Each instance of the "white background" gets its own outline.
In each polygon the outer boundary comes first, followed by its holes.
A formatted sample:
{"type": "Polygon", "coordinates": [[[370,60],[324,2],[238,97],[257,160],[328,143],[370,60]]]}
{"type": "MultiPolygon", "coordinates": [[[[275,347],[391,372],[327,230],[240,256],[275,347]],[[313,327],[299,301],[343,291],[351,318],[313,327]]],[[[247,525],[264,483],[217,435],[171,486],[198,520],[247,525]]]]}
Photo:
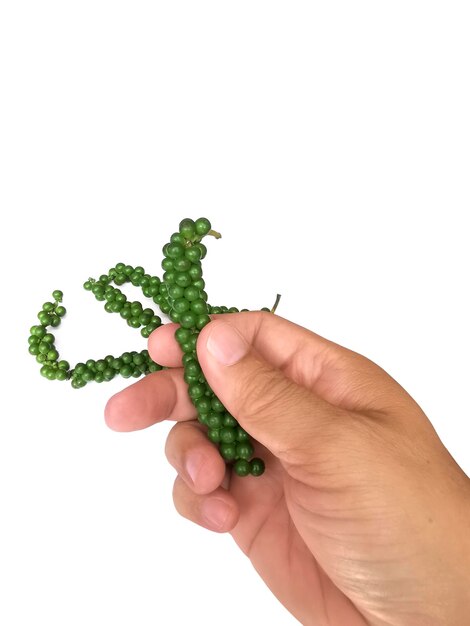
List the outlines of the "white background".
{"type": "Polygon", "coordinates": [[[69,313],[57,334],[59,350],[72,362],[145,347],[145,341],[116,315],[109,315],[80,285],[121,260],[160,274],[161,248],[183,217],[208,216],[224,238],[210,242],[204,270],[211,303],[254,308],[271,305],[277,292],[283,293],[278,313],[370,357],[392,374],[420,403],[456,460],[470,473],[469,414],[469,236],[467,222],[470,203],[470,48],[468,2],[369,2],[221,1],[161,2],[5,0],[0,8],[0,151],[1,265],[3,269],[0,446],[0,623],[10,626],[37,624],[138,626],[194,624],[238,626],[239,622],[287,626],[297,623],[268,591],[229,537],[212,534],[177,516],[170,497],[174,475],[162,453],[169,423],[131,434],[115,434],[104,425],[103,408],[109,396],[129,383],[121,379],[79,390],[40,378],[36,361],[27,352],[28,330],[53,289],[62,288],[69,313]]]}

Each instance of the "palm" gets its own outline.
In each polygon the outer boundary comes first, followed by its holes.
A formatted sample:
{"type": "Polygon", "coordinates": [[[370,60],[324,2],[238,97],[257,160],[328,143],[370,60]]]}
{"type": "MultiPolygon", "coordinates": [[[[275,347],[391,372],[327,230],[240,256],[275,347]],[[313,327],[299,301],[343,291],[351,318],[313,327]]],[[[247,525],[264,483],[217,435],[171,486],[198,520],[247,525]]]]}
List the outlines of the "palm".
{"type": "Polygon", "coordinates": [[[289,610],[306,625],[314,607],[316,613],[323,613],[331,626],[347,624],[353,626],[367,624],[354,606],[326,575],[305,543],[296,525],[295,513],[296,507],[292,502],[290,494],[296,489],[296,481],[289,477],[280,464],[267,450],[263,449],[262,454],[269,464],[269,471],[263,477],[261,486],[260,480],[247,480],[234,477],[229,488],[240,506],[240,521],[231,533],[239,547],[247,554],[256,570],[272,591],[289,610]]]}

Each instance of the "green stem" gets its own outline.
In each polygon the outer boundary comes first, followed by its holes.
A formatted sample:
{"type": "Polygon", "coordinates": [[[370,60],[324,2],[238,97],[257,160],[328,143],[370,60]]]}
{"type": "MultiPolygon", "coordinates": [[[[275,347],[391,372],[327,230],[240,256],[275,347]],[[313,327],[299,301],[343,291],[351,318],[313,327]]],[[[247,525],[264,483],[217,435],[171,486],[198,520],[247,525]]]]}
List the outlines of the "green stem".
{"type": "Polygon", "coordinates": [[[275,313],[276,310],[278,305],[281,298],[281,294],[277,294],[275,302],[270,312],[273,313],[275,313]]]}

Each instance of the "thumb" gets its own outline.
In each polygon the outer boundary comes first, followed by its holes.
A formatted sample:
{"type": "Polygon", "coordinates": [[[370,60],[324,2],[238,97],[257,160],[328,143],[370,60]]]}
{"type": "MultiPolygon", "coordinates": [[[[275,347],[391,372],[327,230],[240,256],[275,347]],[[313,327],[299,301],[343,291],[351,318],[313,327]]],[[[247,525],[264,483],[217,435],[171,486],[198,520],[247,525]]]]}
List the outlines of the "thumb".
{"type": "MultiPolygon", "coordinates": [[[[278,359],[273,358],[274,364],[268,361],[256,346],[257,342],[262,347],[262,336],[269,334],[272,342],[276,341],[279,322],[285,325],[281,346],[285,349],[288,337],[286,333],[291,332],[291,349],[302,342],[297,333],[307,331],[272,314],[255,312],[230,315],[225,319],[214,320],[201,331],[197,346],[199,361],[210,386],[229,412],[233,415],[244,429],[282,461],[295,464],[301,463],[311,455],[313,445],[318,443],[319,435],[323,439],[337,421],[344,418],[346,412],[319,397],[309,389],[298,384],[286,375],[278,359]]],[[[286,351],[284,368],[292,363],[286,351]]]]}

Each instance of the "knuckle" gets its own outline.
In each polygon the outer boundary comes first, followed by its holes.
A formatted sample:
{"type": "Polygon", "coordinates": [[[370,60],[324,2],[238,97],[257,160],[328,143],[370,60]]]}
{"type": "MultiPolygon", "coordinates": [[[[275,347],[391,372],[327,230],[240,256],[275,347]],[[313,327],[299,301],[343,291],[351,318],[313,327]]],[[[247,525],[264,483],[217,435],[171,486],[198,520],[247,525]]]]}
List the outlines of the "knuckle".
{"type": "Polygon", "coordinates": [[[236,411],[241,418],[254,418],[258,420],[269,418],[274,412],[277,413],[284,410],[295,401],[295,386],[277,370],[269,368],[260,363],[259,366],[255,371],[255,373],[251,372],[239,382],[236,392],[236,411]]]}
{"type": "Polygon", "coordinates": [[[177,453],[181,446],[181,433],[178,422],[170,430],[166,439],[164,452],[168,461],[176,468],[177,457],[177,453]]]}
{"type": "Polygon", "coordinates": [[[181,467],[182,458],[189,450],[193,450],[200,447],[204,452],[206,439],[204,435],[204,430],[202,425],[192,420],[185,422],[179,422],[174,425],[169,432],[165,444],[165,454],[168,461],[179,471],[181,467]]]}
{"type": "Polygon", "coordinates": [[[182,515],[181,502],[182,480],[180,476],[178,475],[175,480],[173,484],[172,497],[175,508],[178,513],[182,515]]]}
{"type": "Polygon", "coordinates": [[[175,509],[179,515],[186,519],[193,520],[194,518],[194,504],[189,496],[189,491],[183,479],[178,475],[174,482],[172,496],[175,509]]]}

